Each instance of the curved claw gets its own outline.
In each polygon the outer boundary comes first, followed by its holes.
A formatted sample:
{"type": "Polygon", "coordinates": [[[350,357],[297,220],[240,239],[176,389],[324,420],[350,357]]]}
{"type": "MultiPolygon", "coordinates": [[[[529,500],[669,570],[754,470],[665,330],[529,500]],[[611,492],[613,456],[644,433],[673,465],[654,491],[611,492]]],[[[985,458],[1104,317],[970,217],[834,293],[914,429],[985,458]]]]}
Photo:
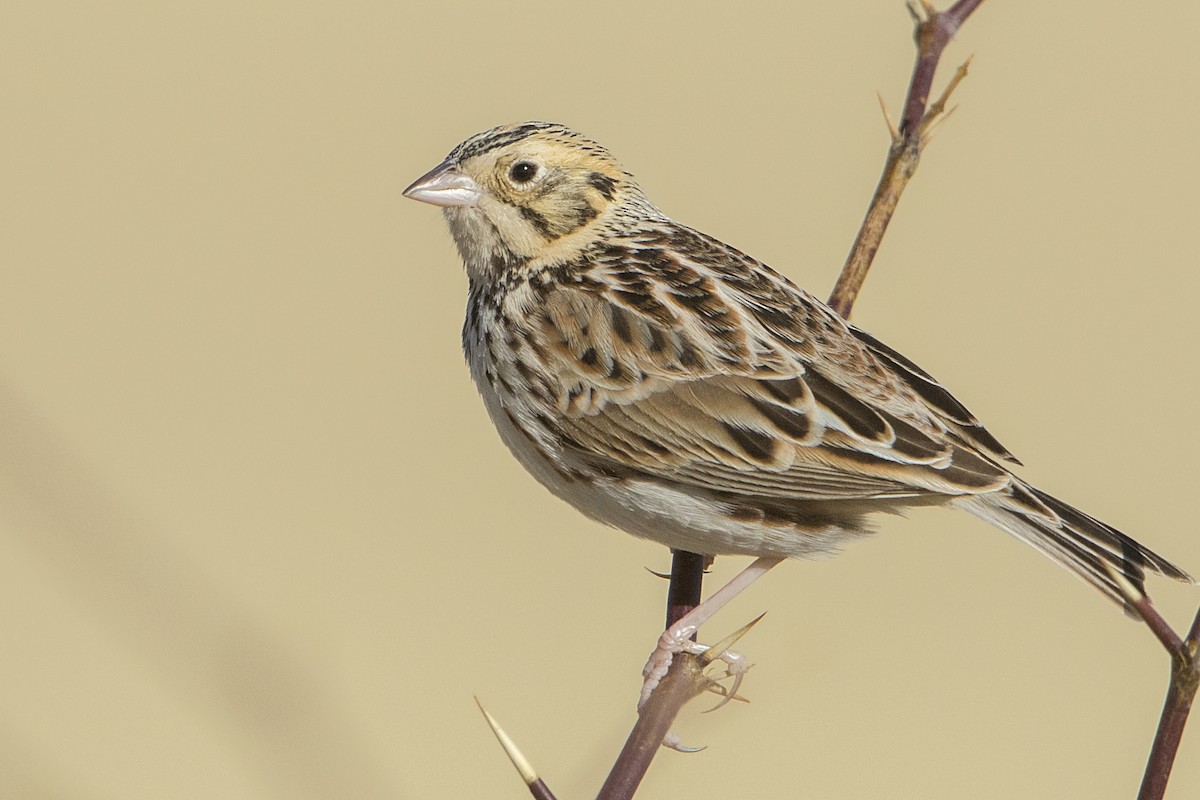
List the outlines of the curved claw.
{"type": "Polygon", "coordinates": [[[710,713],[718,710],[726,705],[734,699],[739,699],[737,693],[744,679],[745,674],[745,670],[732,673],[734,679],[733,683],[728,691],[723,691],[723,697],[715,706],[701,713],[710,713]]]}
{"type": "Polygon", "coordinates": [[[669,731],[663,740],[662,746],[682,753],[695,753],[706,749],[707,746],[693,747],[687,746],[682,744],[677,736],[673,731],[669,731]]]}

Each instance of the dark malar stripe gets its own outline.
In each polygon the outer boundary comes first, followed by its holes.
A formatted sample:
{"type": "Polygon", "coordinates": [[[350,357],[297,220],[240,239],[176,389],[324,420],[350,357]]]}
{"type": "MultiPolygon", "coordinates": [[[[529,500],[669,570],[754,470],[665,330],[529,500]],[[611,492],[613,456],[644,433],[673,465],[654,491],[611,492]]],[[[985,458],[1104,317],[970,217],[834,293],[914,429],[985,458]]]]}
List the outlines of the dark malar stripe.
{"type": "Polygon", "coordinates": [[[576,208],[577,216],[576,226],[566,233],[572,232],[586,225],[596,218],[599,212],[595,208],[585,201],[576,208]]]}
{"type": "Polygon", "coordinates": [[[563,219],[563,225],[554,225],[546,215],[529,206],[519,204],[517,207],[522,217],[532,225],[543,238],[552,241],[577,231],[595,219],[599,212],[588,203],[584,202],[573,209],[576,217],[572,220],[563,219]]]}
{"type": "Polygon", "coordinates": [[[531,224],[545,239],[553,239],[558,238],[553,231],[547,218],[539,212],[527,206],[521,205],[519,208],[520,215],[531,224]]]}
{"type": "Polygon", "coordinates": [[[612,201],[615,196],[615,189],[617,182],[614,178],[597,172],[591,172],[587,179],[589,184],[603,195],[607,201],[612,201]]]}

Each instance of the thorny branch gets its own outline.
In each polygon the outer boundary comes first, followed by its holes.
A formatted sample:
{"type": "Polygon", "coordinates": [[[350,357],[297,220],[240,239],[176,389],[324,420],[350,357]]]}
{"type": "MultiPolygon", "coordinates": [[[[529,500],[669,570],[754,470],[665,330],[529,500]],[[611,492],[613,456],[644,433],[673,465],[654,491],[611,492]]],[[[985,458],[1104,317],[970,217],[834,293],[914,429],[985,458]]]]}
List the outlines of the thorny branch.
{"type": "Polygon", "coordinates": [[[904,189],[917,168],[923,148],[928,141],[933,125],[944,116],[945,101],[965,76],[968,64],[964,63],[937,102],[929,106],[933,78],[943,51],[957,30],[983,0],[960,0],[944,12],[938,12],[925,0],[911,2],[909,8],[916,24],[914,34],[918,51],[899,129],[892,127],[892,142],[880,181],[842,271],[828,300],[829,305],[843,317],[848,318],[904,189]]]}

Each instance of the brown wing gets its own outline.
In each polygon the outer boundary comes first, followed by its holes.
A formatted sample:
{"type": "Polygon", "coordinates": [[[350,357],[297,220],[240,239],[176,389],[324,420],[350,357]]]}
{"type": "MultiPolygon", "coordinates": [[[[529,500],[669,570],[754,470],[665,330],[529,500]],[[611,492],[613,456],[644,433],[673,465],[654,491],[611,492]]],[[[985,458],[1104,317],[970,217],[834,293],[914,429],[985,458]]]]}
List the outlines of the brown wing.
{"type": "Polygon", "coordinates": [[[873,355],[892,369],[927,405],[936,410],[941,418],[966,441],[995,457],[1020,465],[1020,461],[1007,450],[968,410],[928,373],[913,362],[867,333],[853,326],[848,326],[851,333],[868,348],[873,355]]]}
{"type": "Polygon", "coordinates": [[[732,250],[723,254],[717,271],[691,247],[685,255],[644,242],[635,248],[612,247],[574,282],[557,285],[533,311],[531,345],[556,378],[556,414],[545,420],[574,455],[598,470],[652,477],[705,490],[774,499],[857,500],[969,494],[994,490],[1008,482],[1009,474],[970,447],[976,442],[958,430],[974,419],[955,401],[948,419],[826,309],[767,268],[732,250]]]}

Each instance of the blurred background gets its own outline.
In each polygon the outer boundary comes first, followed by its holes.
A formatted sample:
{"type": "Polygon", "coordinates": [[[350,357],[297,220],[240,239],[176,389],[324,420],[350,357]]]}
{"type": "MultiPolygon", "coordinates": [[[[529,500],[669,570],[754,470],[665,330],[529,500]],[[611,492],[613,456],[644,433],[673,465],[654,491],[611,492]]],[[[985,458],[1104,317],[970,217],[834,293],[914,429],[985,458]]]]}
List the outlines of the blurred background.
{"type": "MultiPolygon", "coordinates": [[[[564,798],[594,795],[633,721],[640,669],[661,625],[667,551],[587,522],[525,476],[494,435],[464,367],[457,342],[467,283],[439,213],[399,194],[463,138],[496,124],[534,118],[565,122],[609,146],[666,212],[760,257],[823,297],[832,285],[883,163],[887,139],[875,92],[898,114],[913,58],[909,18],[899,0],[822,3],[248,3],[217,0],[205,4],[8,2],[0,12],[0,692],[0,796],[7,798],[366,798],[526,796],[471,700],[479,694],[564,798]]],[[[1022,475],[1200,572],[1200,540],[1194,528],[1197,334],[1195,250],[1200,9],[1176,2],[1145,13],[1125,2],[989,2],[957,37],[942,74],[974,52],[974,66],[902,204],[853,318],[939,376],[1027,466],[1022,475]]],[[[705,633],[712,642],[764,610],[771,612],[741,648],[756,665],[742,690],[753,702],[682,717],[676,729],[701,755],[662,754],[640,795],[650,799],[706,790],[739,797],[1134,797],[1166,684],[1168,660],[1148,632],[1047,560],[964,514],[928,511],[882,521],[882,533],[829,562],[786,564],[724,612],[705,633]]],[[[1155,582],[1150,587],[1164,614],[1182,629],[1200,603],[1200,589],[1155,582]]],[[[1170,796],[1200,795],[1200,730],[1186,736],[1170,796]]],[[[746,563],[723,558],[711,583],[746,563]]]]}

